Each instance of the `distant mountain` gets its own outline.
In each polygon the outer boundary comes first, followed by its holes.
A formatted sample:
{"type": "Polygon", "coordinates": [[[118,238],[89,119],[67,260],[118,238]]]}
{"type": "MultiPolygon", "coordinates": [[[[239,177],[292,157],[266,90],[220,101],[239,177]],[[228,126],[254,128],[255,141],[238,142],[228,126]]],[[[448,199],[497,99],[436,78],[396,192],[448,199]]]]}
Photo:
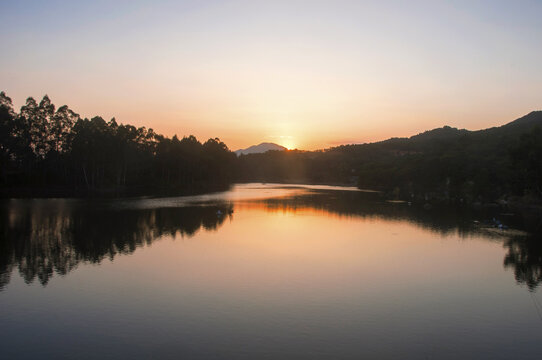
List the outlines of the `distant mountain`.
{"type": "Polygon", "coordinates": [[[326,183],[330,184],[357,184],[360,188],[381,190],[399,198],[424,201],[431,198],[455,203],[489,201],[516,196],[525,196],[530,199],[542,199],[542,111],[534,111],[505,125],[473,131],[446,126],[428,131],[409,137],[395,138],[373,143],[340,146],[318,151],[294,152],[270,152],[263,154],[251,154],[239,158],[239,181],[326,183]]]}
{"type": "Polygon", "coordinates": [[[263,142],[265,143],[261,143],[258,145],[254,145],[249,147],[245,149],[240,149],[235,151],[235,152],[237,156],[242,155],[260,153],[264,153],[268,151],[274,150],[275,151],[283,151],[288,149],[286,147],[273,143],[263,142]]]}

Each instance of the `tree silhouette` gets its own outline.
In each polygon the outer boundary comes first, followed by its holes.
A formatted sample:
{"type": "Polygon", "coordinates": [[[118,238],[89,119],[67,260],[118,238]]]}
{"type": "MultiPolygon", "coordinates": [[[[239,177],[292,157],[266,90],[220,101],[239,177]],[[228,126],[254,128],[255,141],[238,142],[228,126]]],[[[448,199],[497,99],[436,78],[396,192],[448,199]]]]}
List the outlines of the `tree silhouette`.
{"type": "Polygon", "coordinates": [[[117,123],[114,118],[108,122],[99,116],[82,119],[65,105],[57,109],[46,94],[39,103],[30,96],[17,114],[13,109],[11,100],[3,91],[0,95],[0,137],[1,193],[5,196],[111,196],[151,194],[183,194],[225,189],[233,182],[280,182],[346,184],[383,191],[391,197],[423,202],[431,201],[457,204],[493,201],[507,197],[528,195],[536,201],[542,201],[542,131],[534,127],[542,125],[542,112],[533,112],[504,126],[478,131],[460,130],[446,126],[406,138],[395,138],[370,144],[340,146],[318,151],[270,151],[266,153],[242,155],[238,159],[219,138],[212,138],[202,143],[192,136],[170,138],[143,127],[117,123]]]}
{"type": "Polygon", "coordinates": [[[234,178],[233,173],[236,157],[220,139],[210,139],[203,145],[193,136],[184,137],[181,141],[176,135],[171,139],[144,127],[137,127],[127,124],[118,124],[114,118],[108,122],[99,116],[83,119],[66,105],[56,108],[47,95],[38,103],[32,97],[28,98],[18,114],[14,112],[10,98],[3,91],[0,95],[0,137],[2,191],[5,196],[22,195],[68,196],[79,195],[97,195],[104,196],[121,195],[189,193],[226,188],[234,178]]]}

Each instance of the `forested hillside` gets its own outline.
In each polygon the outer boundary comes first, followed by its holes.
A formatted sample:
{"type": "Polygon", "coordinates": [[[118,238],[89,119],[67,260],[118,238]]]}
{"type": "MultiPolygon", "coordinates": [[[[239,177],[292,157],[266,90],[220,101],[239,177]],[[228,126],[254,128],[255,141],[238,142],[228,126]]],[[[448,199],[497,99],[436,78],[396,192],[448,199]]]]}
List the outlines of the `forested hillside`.
{"type": "Polygon", "coordinates": [[[538,111],[529,114],[504,126],[478,131],[459,130],[447,126],[407,138],[394,138],[381,142],[359,145],[346,145],[315,152],[293,151],[243,155],[239,159],[240,181],[271,181],[355,184],[362,188],[382,190],[397,198],[433,198],[457,201],[488,201],[511,195],[542,198],[542,112],[538,111]]]}
{"type": "Polygon", "coordinates": [[[357,185],[361,188],[381,190],[393,197],[407,199],[435,199],[456,202],[492,201],[513,196],[520,196],[538,201],[542,198],[542,111],[534,112],[503,126],[477,131],[460,130],[446,126],[406,138],[394,138],[376,143],[340,146],[320,151],[275,151],[237,156],[217,138],[201,143],[193,136],[168,138],[144,127],[139,128],[98,117],[84,119],[66,106],[56,108],[46,95],[39,103],[30,97],[17,113],[3,91],[0,95],[0,183],[3,196],[73,196],[94,195],[180,194],[223,189],[233,182],[289,182],[357,185]]]}

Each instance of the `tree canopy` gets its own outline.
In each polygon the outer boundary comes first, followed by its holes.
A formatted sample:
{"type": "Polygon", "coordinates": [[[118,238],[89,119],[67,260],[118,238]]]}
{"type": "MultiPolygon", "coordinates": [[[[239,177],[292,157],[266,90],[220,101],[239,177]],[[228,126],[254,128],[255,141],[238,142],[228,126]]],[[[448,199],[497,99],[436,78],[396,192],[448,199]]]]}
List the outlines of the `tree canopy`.
{"type": "Polygon", "coordinates": [[[233,182],[285,182],[357,185],[361,188],[381,190],[393,196],[408,199],[436,199],[461,202],[488,201],[512,195],[542,199],[542,111],[534,112],[503,126],[477,131],[460,130],[447,126],[406,138],[396,138],[369,144],[340,146],[318,151],[287,150],[237,156],[217,137],[202,143],[193,136],[169,137],[156,133],[153,129],[118,123],[114,118],[108,121],[98,116],[89,119],[81,117],[66,105],[56,108],[46,94],[39,103],[30,96],[17,113],[14,109],[11,99],[1,91],[0,101],[0,185],[4,196],[43,194],[47,196],[166,194],[178,194],[223,189],[233,182]]]}
{"type": "Polygon", "coordinates": [[[29,191],[33,194],[41,189],[45,195],[119,194],[124,195],[134,194],[181,193],[204,191],[224,187],[232,182],[235,156],[219,138],[210,139],[202,144],[193,136],[168,138],[144,127],[137,127],[127,124],[118,124],[114,118],[108,121],[98,116],[90,119],[82,118],[66,105],[56,108],[46,94],[39,103],[30,96],[17,114],[13,107],[11,99],[2,91],[0,97],[0,120],[1,182],[6,193],[29,191]]]}

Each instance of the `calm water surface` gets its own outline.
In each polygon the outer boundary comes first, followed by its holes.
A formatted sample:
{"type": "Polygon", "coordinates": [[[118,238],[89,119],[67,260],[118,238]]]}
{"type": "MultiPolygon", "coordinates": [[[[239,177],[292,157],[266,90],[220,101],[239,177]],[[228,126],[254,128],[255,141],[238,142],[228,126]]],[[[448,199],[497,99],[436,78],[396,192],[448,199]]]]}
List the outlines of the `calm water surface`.
{"type": "Polygon", "coordinates": [[[540,243],[515,230],[501,231],[474,224],[495,217],[519,229],[525,221],[509,214],[487,214],[423,208],[379,200],[378,194],[330,187],[307,187],[250,184],[237,186],[228,192],[201,196],[98,201],[78,200],[11,200],[0,203],[0,357],[8,359],[83,359],[87,358],[180,359],[540,359],[542,351],[542,297],[537,287],[542,278],[542,251],[540,243]]]}

